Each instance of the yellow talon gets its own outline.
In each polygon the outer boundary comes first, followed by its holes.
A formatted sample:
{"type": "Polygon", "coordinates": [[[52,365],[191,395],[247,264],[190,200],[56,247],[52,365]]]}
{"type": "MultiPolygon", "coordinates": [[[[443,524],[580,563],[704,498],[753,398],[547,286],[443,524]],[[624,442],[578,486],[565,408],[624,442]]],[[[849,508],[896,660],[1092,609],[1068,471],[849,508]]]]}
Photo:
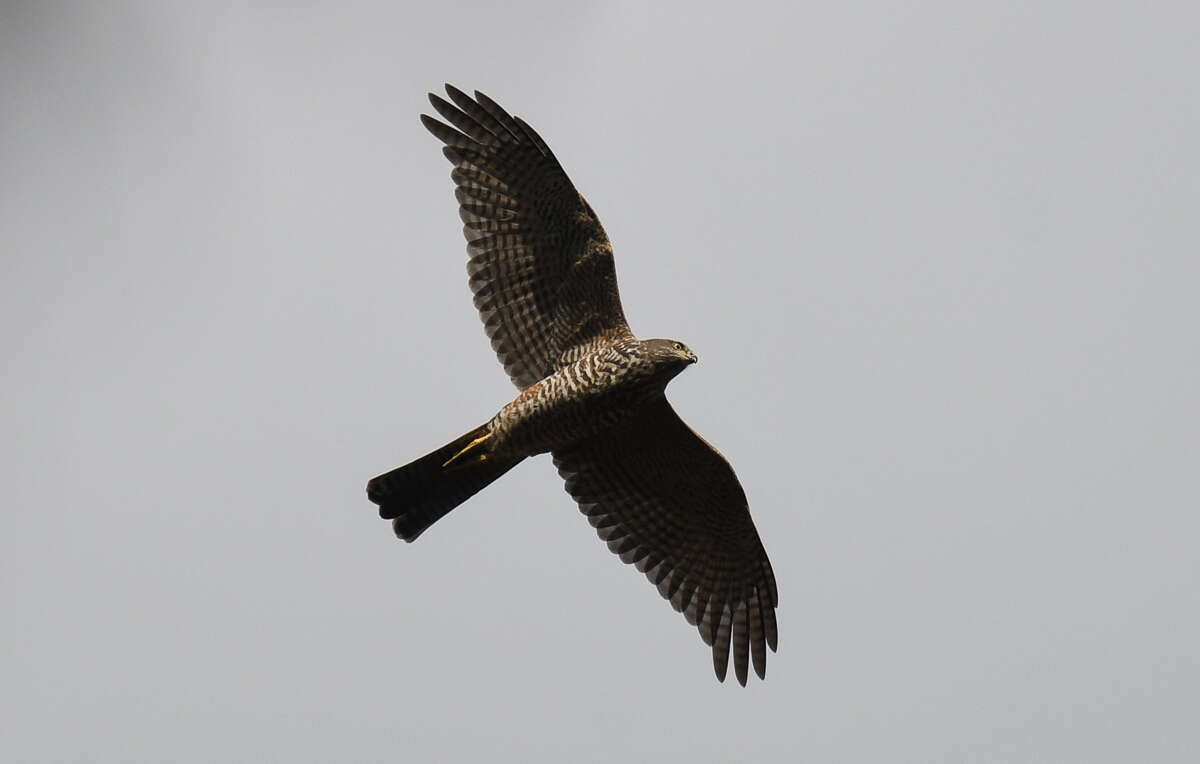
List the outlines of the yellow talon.
{"type": "MultiPolygon", "coordinates": [[[[442,465],[443,469],[447,468],[454,464],[478,449],[493,436],[489,433],[473,440],[466,446],[460,450],[442,465]]],[[[487,461],[487,454],[486,452],[479,455],[479,461],[487,461]]]]}

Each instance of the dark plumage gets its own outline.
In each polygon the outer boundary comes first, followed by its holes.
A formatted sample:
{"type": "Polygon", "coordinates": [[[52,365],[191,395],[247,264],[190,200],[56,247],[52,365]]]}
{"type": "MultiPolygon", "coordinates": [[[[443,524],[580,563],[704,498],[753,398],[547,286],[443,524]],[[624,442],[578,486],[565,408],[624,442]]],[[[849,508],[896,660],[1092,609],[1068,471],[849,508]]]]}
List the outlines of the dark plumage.
{"type": "Polygon", "coordinates": [[[485,424],[420,459],[369,481],[367,493],[401,538],[411,542],[437,520],[530,455],[550,451],[569,492],[612,550],[644,573],[711,645],[716,676],[724,680],[732,649],[736,677],[744,686],[751,662],[760,677],[765,676],[766,649],[776,650],[777,591],[771,567],[749,514],[746,497],[728,462],[681,421],[664,397],[666,384],[697,358],[684,344],[671,340],[637,340],[626,323],[618,295],[611,246],[594,212],[574,187],[544,141],[528,125],[477,91],[474,99],[447,84],[448,101],[430,93],[430,102],[448,125],[422,114],[423,124],[445,144],[468,243],[470,286],[494,350],[521,393],[485,424]]]}
{"type": "Polygon", "coordinates": [[[474,466],[470,469],[452,470],[444,468],[443,464],[468,444],[486,432],[486,425],[472,431],[441,448],[409,464],[370,480],[367,491],[369,500],[378,505],[381,518],[392,520],[395,534],[406,541],[411,542],[436,521],[519,463],[520,459],[496,460],[474,466]]]}

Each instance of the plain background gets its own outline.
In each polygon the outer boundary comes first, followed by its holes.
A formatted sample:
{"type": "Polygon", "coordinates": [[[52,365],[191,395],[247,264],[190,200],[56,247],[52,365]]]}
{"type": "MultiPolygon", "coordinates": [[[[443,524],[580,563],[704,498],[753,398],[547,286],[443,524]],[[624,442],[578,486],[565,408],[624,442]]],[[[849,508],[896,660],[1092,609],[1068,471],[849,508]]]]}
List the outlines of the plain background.
{"type": "Polygon", "coordinates": [[[736,5],[601,3],[6,4],[0,22],[0,237],[3,326],[0,757],[7,761],[1194,761],[1198,750],[1200,367],[1196,16],[1190,3],[904,3],[736,5]],[[410,546],[397,542],[363,495],[365,481],[481,423],[514,395],[471,308],[449,167],[416,118],[444,80],[485,91],[538,128],[600,215],[614,243],[626,312],[639,335],[683,338],[702,358],[668,390],[675,407],[736,466],[779,579],[780,648],[763,683],[718,685],[698,634],[596,539],[544,456],[526,463],[410,546]]]}

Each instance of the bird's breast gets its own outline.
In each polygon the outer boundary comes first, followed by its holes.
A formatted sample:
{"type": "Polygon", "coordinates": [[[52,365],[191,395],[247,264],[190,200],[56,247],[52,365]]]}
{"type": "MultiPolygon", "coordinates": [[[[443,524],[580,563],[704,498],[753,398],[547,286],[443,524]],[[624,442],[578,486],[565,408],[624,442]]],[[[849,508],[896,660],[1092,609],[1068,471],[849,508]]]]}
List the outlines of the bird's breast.
{"type": "Polygon", "coordinates": [[[494,437],[492,451],[515,455],[529,455],[564,448],[618,422],[655,395],[654,385],[643,379],[636,356],[609,349],[586,355],[563,367],[529,387],[497,414],[488,425],[494,437]]]}

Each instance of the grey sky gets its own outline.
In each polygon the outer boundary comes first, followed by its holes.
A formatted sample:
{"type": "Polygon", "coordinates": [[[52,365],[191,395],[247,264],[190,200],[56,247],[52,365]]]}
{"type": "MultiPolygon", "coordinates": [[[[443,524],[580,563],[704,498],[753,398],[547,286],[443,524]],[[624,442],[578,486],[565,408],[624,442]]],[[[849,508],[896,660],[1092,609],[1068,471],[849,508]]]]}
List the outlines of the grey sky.
{"type": "Polygon", "coordinates": [[[1187,3],[989,3],[648,5],[361,3],[314,6],[16,3],[0,11],[0,270],[3,355],[0,466],[7,529],[0,544],[0,758],[9,761],[497,760],[516,761],[1194,761],[1198,748],[1200,365],[1196,13],[1187,3]],[[544,456],[523,465],[409,546],[396,540],[363,495],[365,479],[420,455],[486,419],[514,394],[471,307],[449,167],[416,118],[443,80],[483,90],[539,129],[613,238],[625,311],[638,334],[684,338],[702,359],[668,389],[676,409],[736,466],[778,578],[780,642],[765,683],[718,685],[696,632],[597,540],[544,456]]]}

